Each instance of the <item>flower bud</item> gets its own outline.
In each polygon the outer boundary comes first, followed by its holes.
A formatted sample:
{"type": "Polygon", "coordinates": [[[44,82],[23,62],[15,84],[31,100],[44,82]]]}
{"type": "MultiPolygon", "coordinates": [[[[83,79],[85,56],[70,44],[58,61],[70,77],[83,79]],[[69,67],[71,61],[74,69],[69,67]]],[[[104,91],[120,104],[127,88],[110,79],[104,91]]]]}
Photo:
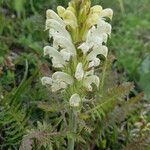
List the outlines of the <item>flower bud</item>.
{"type": "Polygon", "coordinates": [[[70,105],[70,106],[75,107],[79,107],[81,100],[80,96],[77,94],[73,94],[70,99],[69,101],[70,105]]]}
{"type": "Polygon", "coordinates": [[[82,80],[84,75],[84,71],[83,68],[82,63],[78,63],[77,68],[76,66],[75,78],[80,81],[81,80],[82,80]]]}

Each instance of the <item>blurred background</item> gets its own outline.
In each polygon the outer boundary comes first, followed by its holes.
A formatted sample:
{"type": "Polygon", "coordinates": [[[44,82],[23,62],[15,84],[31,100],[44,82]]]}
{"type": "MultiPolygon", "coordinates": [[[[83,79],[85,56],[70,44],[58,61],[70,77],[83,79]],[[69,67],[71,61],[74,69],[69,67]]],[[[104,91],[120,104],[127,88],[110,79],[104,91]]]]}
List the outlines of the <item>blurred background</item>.
{"type": "MultiPolygon", "coordinates": [[[[14,148],[22,138],[24,134],[26,126],[23,119],[25,115],[30,116],[31,121],[42,119],[43,112],[36,107],[36,102],[47,98],[49,93],[41,85],[40,81],[41,73],[49,74],[51,66],[46,62],[50,61],[43,58],[43,46],[49,44],[48,33],[44,31],[45,25],[45,13],[48,8],[55,10],[58,5],[67,6],[68,0],[0,0],[0,99],[4,99],[5,94],[5,103],[0,105],[0,112],[2,109],[4,113],[0,113],[0,144],[12,145],[14,148]],[[4,123],[4,119],[8,112],[7,103],[10,103],[11,107],[8,113],[16,117],[17,123],[21,123],[17,140],[12,136],[15,132],[11,133],[5,132],[6,139],[3,139],[3,132],[1,126],[4,123]]],[[[115,55],[115,60],[112,67],[113,69],[117,70],[117,75],[119,79],[119,82],[130,81],[135,83],[135,92],[144,91],[144,98],[149,104],[150,96],[150,10],[150,0],[92,0],[92,5],[99,4],[105,8],[109,7],[113,9],[114,13],[112,24],[113,28],[111,38],[108,43],[109,53],[115,55]]],[[[7,123],[9,119],[5,121],[7,123]]]]}

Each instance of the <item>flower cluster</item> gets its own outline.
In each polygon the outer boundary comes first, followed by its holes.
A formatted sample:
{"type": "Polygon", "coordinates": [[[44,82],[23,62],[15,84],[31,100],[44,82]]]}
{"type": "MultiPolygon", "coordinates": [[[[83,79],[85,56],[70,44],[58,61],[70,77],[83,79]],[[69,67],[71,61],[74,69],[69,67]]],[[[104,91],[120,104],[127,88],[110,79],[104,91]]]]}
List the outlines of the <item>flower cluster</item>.
{"type": "Polygon", "coordinates": [[[53,39],[52,46],[44,46],[44,56],[51,58],[53,67],[59,70],[54,73],[51,77],[43,77],[41,80],[43,85],[49,85],[53,93],[59,90],[63,91],[68,90],[66,91],[71,94],[69,99],[70,106],[75,107],[79,106],[83,99],[86,95],[81,91],[92,91],[94,83],[97,88],[99,87],[99,77],[94,74],[94,68],[100,65],[100,60],[98,55],[103,55],[106,59],[108,51],[106,44],[108,37],[111,33],[111,26],[107,21],[106,23],[106,18],[112,19],[113,11],[110,9],[102,9],[102,7],[98,5],[90,7],[90,0],[85,0],[80,5],[75,1],[70,2],[68,7],[66,9],[59,5],[57,9],[58,14],[51,10],[47,10],[46,15],[46,28],[49,32],[49,37],[53,39]]]}

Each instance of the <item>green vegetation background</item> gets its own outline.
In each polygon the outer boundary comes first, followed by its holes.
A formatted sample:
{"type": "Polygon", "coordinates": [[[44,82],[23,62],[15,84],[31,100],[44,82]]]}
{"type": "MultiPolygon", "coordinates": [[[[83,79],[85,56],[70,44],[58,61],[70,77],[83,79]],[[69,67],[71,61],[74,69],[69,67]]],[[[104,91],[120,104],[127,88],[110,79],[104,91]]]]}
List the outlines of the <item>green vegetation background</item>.
{"type": "MultiPolygon", "coordinates": [[[[43,46],[48,44],[48,33],[44,31],[45,17],[45,13],[48,8],[56,10],[56,6],[61,5],[66,6],[69,0],[0,0],[0,96],[7,95],[4,100],[11,104],[11,111],[7,114],[9,107],[6,102],[0,106],[0,111],[3,110],[0,116],[0,131],[1,129],[1,125],[4,121],[3,118],[9,116],[11,120],[15,115],[15,120],[20,128],[10,134],[14,134],[19,131],[20,134],[18,135],[17,140],[12,137],[7,141],[6,145],[13,144],[15,149],[15,144],[18,145],[19,137],[21,141],[24,134],[26,126],[27,125],[22,123],[25,122],[26,115],[33,118],[29,118],[34,122],[43,118],[43,112],[36,107],[37,102],[47,99],[50,95],[40,82],[41,73],[47,74],[51,73],[48,67],[52,67],[46,65],[49,60],[45,60],[43,57],[43,46]],[[20,107],[23,108],[18,112],[20,107]],[[11,113],[12,118],[10,116],[11,113]]],[[[114,11],[114,15],[112,24],[113,28],[111,39],[109,42],[109,51],[116,56],[116,60],[113,65],[118,71],[120,82],[125,81],[135,81],[137,91],[144,91],[146,100],[150,100],[150,15],[149,11],[150,7],[150,0],[92,0],[92,4],[101,4],[104,8],[111,7],[114,11]]],[[[11,137],[9,132],[10,128],[6,134],[11,137]]],[[[48,117],[45,114],[45,119],[48,117]]],[[[5,121],[8,123],[9,119],[5,121]]]]}

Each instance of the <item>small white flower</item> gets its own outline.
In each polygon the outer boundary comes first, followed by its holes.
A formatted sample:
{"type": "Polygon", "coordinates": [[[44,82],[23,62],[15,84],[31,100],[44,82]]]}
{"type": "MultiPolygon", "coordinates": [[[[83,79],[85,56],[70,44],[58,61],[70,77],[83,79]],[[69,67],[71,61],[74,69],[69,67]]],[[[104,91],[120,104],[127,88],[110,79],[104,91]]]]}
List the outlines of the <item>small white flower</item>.
{"type": "Polygon", "coordinates": [[[95,26],[94,26],[88,31],[87,36],[86,43],[88,43],[90,48],[92,48],[94,46],[98,45],[102,45],[103,39],[102,35],[100,34],[95,26]]]}
{"type": "Polygon", "coordinates": [[[85,78],[83,82],[86,89],[87,87],[87,90],[92,91],[92,86],[91,86],[93,82],[98,88],[99,86],[99,81],[100,83],[99,78],[99,77],[95,75],[91,75],[93,76],[89,76],[85,77],[85,78]]]}
{"type": "Polygon", "coordinates": [[[55,72],[52,76],[52,78],[48,77],[43,77],[41,80],[43,85],[51,85],[52,92],[55,92],[61,89],[63,89],[67,88],[67,84],[68,85],[74,84],[72,83],[74,82],[72,77],[68,74],[63,72],[57,71],[59,72],[55,72]]]}
{"type": "Polygon", "coordinates": [[[63,82],[67,84],[73,84],[73,79],[69,74],[59,71],[55,72],[52,76],[53,83],[54,82],[63,82]]]}
{"type": "Polygon", "coordinates": [[[59,52],[54,48],[50,46],[45,46],[44,49],[44,56],[47,55],[49,55],[50,58],[52,58],[52,62],[54,67],[59,67],[57,68],[62,67],[66,64],[66,63],[64,59],[62,57],[61,53],[59,52]]]}
{"type": "Polygon", "coordinates": [[[87,55],[87,60],[91,61],[95,59],[97,56],[98,55],[100,54],[104,56],[105,57],[107,57],[108,49],[106,46],[101,46],[97,47],[96,48],[94,47],[92,51],[87,55]]]}
{"type": "Polygon", "coordinates": [[[112,19],[113,15],[113,10],[109,8],[107,8],[103,10],[102,11],[100,15],[102,17],[107,17],[111,19],[112,19]]]}
{"type": "Polygon", "coordinates": [[[65,61],[69,61],[71,56],[71,55],[70,51],[66,49],[62,49],[60,52],[62,56],[65,61]]]}
{"type": "Polygon", "coordinates": [[[52,63],[54,68],[63,68],[65,66],[60,63],[60,59],[59,61],[58,59],[54,57],[52,60],[52,63]]]}
{"type": "Polygon", "coordinates": [[[49,77],[42,77],[41,79],[42,85],[52,85],[52,79],[49,77]]]}
{"type": "Polygon", "coordinates": [[[89,64],[88,68],[90,68],[94,67],[99,66],[100,62],[100,59],[95,57],[89,64]]]}
{"type": "Polygon", "coordinates": [[[83,67],[82,63],[78,63],[77,68],[76,66],[75,78],[80,81],[81,80],[83,79],[84,73],[83,67]]]}
{"type": "Polygon", "coordinates": [[[63,89],[67,88],[67,85],[69,85],[73,84],[73,78],[68,74],[63,72],[57,71],[59,72],[55,72],[52,76],[52,82],[53,80],[52,85],[51,89],[52,87],[52,92],[55,92],[61,89],[63,89]]]}
{"type": "Polygon", "coordinates": [[[60,82],[56,81],[53,81],[53,83],[51,87],[53,93],[54,92],[55,92],[61,89],[63,89],[67,88],[67,84],[63,82],[59,81],[60,82]]]}
{"type": "Polygon", "coordinates": [[[80,94],[73,94],[70,99],[69,101],[70,105],[70,106],[74,107],[78,107],[80,105],[81,99],[79,95],[80,94]]]}
{"type": "Polygon", "coordinates": [[[68,50],[72,56],[76,56],[76,50],[74,45],[71,40],[69,40],[65,37],[57,34],[56,33],[53,37],[55,45],[56,46],[61,48],[64,49],[68,50]]]}
{"type": "Polygon", "coordinates": [[[89,61],[89,65],[88,68],[90,68],[94,67],[99,66],[100,62],[100,60],[101,59],[97,58],[97,55],[101,54],[102,55],[105,57],[107,57],[108,50],[106,46],[99,46],[101,47],[94,48],[93,51],[90,52],[87,56],[87,60],[89,61]]]}
{"type": "Polygon", "coordinates": [[[78,48],[79,49],[81,49],[84,55],[85,54],[89,51],[90,48],[88,43],[85,42],[81,44],[78,48]]]}

